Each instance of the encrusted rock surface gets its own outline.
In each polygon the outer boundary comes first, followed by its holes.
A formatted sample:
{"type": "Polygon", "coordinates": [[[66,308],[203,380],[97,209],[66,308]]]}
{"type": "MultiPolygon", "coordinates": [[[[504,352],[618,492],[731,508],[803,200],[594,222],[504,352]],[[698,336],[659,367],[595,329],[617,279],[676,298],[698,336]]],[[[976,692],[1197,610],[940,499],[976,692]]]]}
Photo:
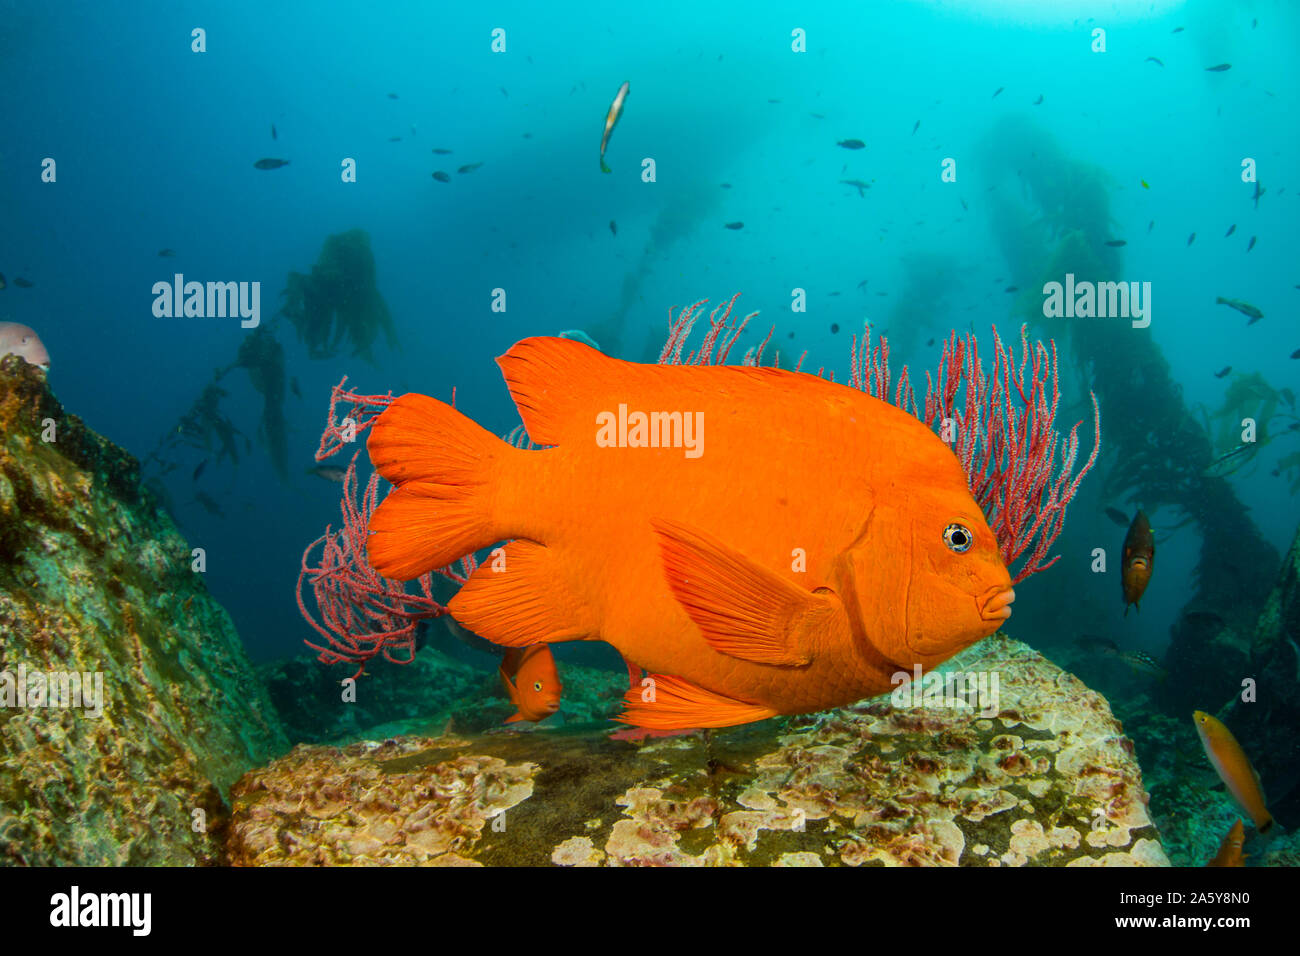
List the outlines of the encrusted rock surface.
{"type": "Polygon", "coordinates": [[[424,758],[441,743],[421,736],[381,742],[362,742],[343,748],[303,745],[265,769],[246,776],[233,791],[238,825],[232,829],[229,847],[231,862],[240,865],[309,865],[388,864],[475,865],[470,856],[489,821],[533,795],[536,764],[508,764],[499,757],[467,754],[433,762],[424,758]]]}
{"type": "Polygon", "coordinates": [[[610,739],[608,727],[399,739],[338,748],[306,747],[246,776],[236,787],[228,848],[231,863],[479,863],[487,865],[680,865],[875,866],[1167,865],[1130,745],[1102,697],[1028,647],[998,634],[954,659],[944,670],[998,672],[997,714],[983,717],[966,707],[894,706],[886,696],[829,714],[637,742],[610,739]]]}
{"type": "Polygon", "coordinates": [[[190,549],[166,514],[139,487],[139,466],[132,457],[67,415],[47,387],[44,373],[13,356],[0,360],[0,671],[11,675],[13,700],[0,707],[0,864],[198,864],[217,861],[226,809],[221,794],[246,770],[288,748],[264,689],[256,680],[227,614],[209,595],[200,574],[192,572],[190,549]],[[34,706],[16,699],[16,676],[36,672],[101,672],[104,704],[98,719],[81,709],[34,706]],[[48,422],[53,422],[53,441],[42,440],[48,422]]]}

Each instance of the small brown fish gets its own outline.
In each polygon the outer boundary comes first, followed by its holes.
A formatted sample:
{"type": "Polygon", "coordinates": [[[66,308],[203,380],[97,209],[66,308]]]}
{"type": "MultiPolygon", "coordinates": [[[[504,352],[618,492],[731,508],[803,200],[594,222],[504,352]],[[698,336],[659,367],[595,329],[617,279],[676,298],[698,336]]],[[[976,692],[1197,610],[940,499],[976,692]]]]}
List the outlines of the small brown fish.
{"type": "Polygon", "coordinates": [[[26,278],[15,276],[12,283],[17,287],[22,288],[30,288],[34,287],[34,283],[26,278]]]}
{"type": "Polygon", "coordinates": [[[743,229],[744,225],[743,221],[736,221],[734,222],[726,223],[725,228],[732,230],[738,230],[743,229]]]}
{"type": "Polygon", "coordinates": [[[1018,287],[1013,285],[1006,287],[1004,291],[1007,293],[1014,293],[1018,291],[1018,287]]]}
{"type": "Polygon", "coordinates": [[[2,273],[0,273],[0,290],[6,289],[6,281],[2,273]]]}
{"type": "Polygon", "coordinates": [[[1294,360],[1295,359],[1300,359],[1300,348],[1291,353],[1290,358],[1294,360]]]}
{"type": "Polygon", "coordinates": [[[339,483],[343,482],[346,473],[345,469],[336,466],[322,465],[308,468],[305,473],[317,476],[329,481],[339,483]]]}
{"type": "Polygon", "coordinates": [[[296,397],[300,399],[302,398],[300,387],[296,376],[290,378],[290,389],[292,394],[296,397]]]}
{"type": "Polygon", "coordinates": [[[1231,236],[1235,230],[1235,223],[1229,226],[1229,228],[1225,234],[1225,238],[1231,236]]]}
{"type": "Polygon", "coordinates": [[[1220,379],[1225,377],[1231,372],[1232,368],[1230,365],[1213,374],[1215,377],[1220,379]]]}
{"type": "Polygon", "coordinates": [[[1110,247],[1122,247],[1126,245],[1126,240],[1107,240],[1104,244],[1110,247]]]}
{"type": "Polygon", "coordinates": [[[1163,62],[1159,59],[1153,56],[1148,56],[1144,62],[1153,62],[1162,67],[1164,66],[1163,62]]]}
{"type": "Polygon", "coordinates": [[[1149,221],[1148,232],[1149,233],[1153,230],[1154,226],[1154,220],[1149,221]]]}
{"type": "Polygon", "coordinates": [[[476,163],[467,164],[458,168],[457,172],[460,174],[465,174],[470,173],[479,168],[484,164],[481,161],[476,163]]]}
{"type": "Polygon", "coordinates": [[[271,125],[271,133],[273,140],[278,139],[277,131],[274,122],[271,125]]]}
{"type": "Polygon", "coordinates": [[[1223,72],[1228,70],[1231,68],[1231,64],[1227,63],[1223,63],[1210,67],[1205,68],[1205,71],[1210,72],[1223,72]]]}
{"type": "Polygon", "coordinates": [[[1207,863],[1206,867],[1244,867],[1244,856],[1243,852],[1244,838],[1244,824],[1239,817],[1231,827],[1221,844],[1216,856],[1207,863]]]}
{"type": "Polygon", "coordinates": [[[1004,89],[1004,87],[1000,87],[993,93],[991,98],[996,98],[1004,89]]]}
{"type": "Polygon", "coordinates": [[[617,228],[616,221],[611,219],[609,223],[609,227],[612,235],[617,236],[617,228]]]}
{"type": "Polygon", "coordinates": [[[1129,523],[1129,519],[1126,514],[1112,507],[1105,507],[1105,514],[1115,523],[1121,527],[1126,527],[1129,523]]]}
{"type": "Polygon", "coordinates": [[[1139,509],[1130,526],[1123,545],[1121,569],[1122,592],[1125,605],[1125,617],[1130,604],[1140,609],[1139,603],[1149,583],[1153,568],[1155,546],[1153,533],[1145,512],[1139,509]]]}
{"type": "Polygon", "coordinates": [[[431,174],[433,179],[439,182],[446,183],[450,182],[451,178],[449,174],[443,171],[436,171],[431,174]]]}
{"type": "Polygon", "coordinates": [[[858,139],[845,139],[847,140],[837,141],[836,145],[851,150],[859,150],[865,148],[865,143],[858,139]]]}
{"type": "Polygon", "coordinates": [[[290,161],[276,158],[264,158],[254,162],[254,168],[261,170],[268,170],[280,168],[289,164],[290,161]]]}
{"type": "Polygon", "coordinates": [[[1163,678],[1167,673],[1163,667],[1150,655],[1141,651],[1134,651],[1130,652],[1120,652],[1116,657],[1122,662],[1135,671],[1163,678]]]}
{"type": "Polygon", "coordinates": [[[387,94],[389,99],[395,100],[399,98],[398,94],[394,93],[395,92],[391,92],[387,94]]]}
{"type": "Polygon", "coordinates": [[[220,518],[224,518],[224,512],[213,498],[203,491],[198,491],[193,500],[202,506],[209,514],[220,518]]]}
{"type": "Polygon", "coordinates": [[[612,171],[605,161],[605,155],[608,144],[613,131],[622,114],[629,89],[629,82],[625,81],[618,90],[609,108],[605,119],[604,130],[600,146],[600,168],[603,173],[608,173],[612,171]]]}
{"type": "Polygon", "coordinates": [[[1215,459],[1202,470],[1202,475],[1208,477],[1225,477],[1231,474],[1248,462],[1252,460],[1258,449],[1257,442],[1244,442],[1215,459]]]}
{"type": "Polygon", "coordinates": [[[855,187],[858,191],[860,197],[864,197],[865,194],[864,190],[871,188],[871,184],[855,179],[851,180],[841,180],[840,183],[855,187]]]}
{"type": "Polygon", "coordinates": [[[390,136],[388,139],[389,142],[400,142],[402,138],[401,136],[390,136]]]}
{"type": "Polygon", "coordinates": [[[1261,310],[1254,306],[1241,300],[1229,299],[1222,297],[1216,297],[1216,304],[1226,305],[1250,317],[1251,321],[1247,323],[1248,325],[1262,318],[1263,314],[1261,310]]]}
{"type": "Polygon", "coordinates": [[[1249,241],[1246,252],[1248,252],[1252,250],[1256,244],[1257,238],[1256,236],[1252,236],[1249,241]]]}
{"type": "Polygon", "coordinates": [[[203,472],[208,462],[208,459],[204,458],[195,469],[192,475],[192,481],[197,481],[203,472]]]}
{"type": "Polygon", "coordinates": [[[1032,105],[1041,105],[1044,98],[1041,93],[1032,105]]]}
{"type": "Polygon", "coordinates": [[[1176,34],[1182,32],[1185,28],[1180,26],[1181,27],[1174,28],[1171,32],[1171,34],[1176,34]]]}
{"type": "Polygon", "coordinates": [[[916,135],[915,134],[919,128],[920,120],[917,120],[914,125],[914,127],[912,131],[912,135],[916,135]]]}
{"type": "Polygon", "coordinates": [[[1194,241],[1196,237],[1196,233],[1194,232],[1189,235],[1187,242],[1187,246],[1190,246],[1194,241]]]}
{"type": "Polygon", "coordinates": [[[175,256],[175,251],[169,248],[164,248],[157,253],[158,257],[170,258],[175,256]]]}
{"type": "Polygon", "coordinates": [[[453,151],[449,149],[441,148],[433,148],[432,151],[434,154],[441,155],[450,155],[453,151]]]}

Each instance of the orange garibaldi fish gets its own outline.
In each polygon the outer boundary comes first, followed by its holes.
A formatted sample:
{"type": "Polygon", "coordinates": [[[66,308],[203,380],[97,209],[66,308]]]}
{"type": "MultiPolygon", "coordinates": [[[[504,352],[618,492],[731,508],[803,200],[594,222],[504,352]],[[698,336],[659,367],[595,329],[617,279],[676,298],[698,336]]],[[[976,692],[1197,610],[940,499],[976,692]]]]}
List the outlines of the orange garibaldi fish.
{"type": "Polygon", "coordinates": [[[375,422],[367,446],[374,465],[396,487],[371,518],[368,557],[376,571],[405,581],[507,538],[505,571],[482,565],[447,605],[455,620],[491,641],[510,647],[573,640],[606,640],[653,679],[628,691],[623,721],[651,729],[719,727],[840,706],[889,690],[893,674],[932,667],[991,633],[1009,616],[1014,593],[996,541],[951,450],[915,417],[860,391],[807,374],[756,367],[644,365],[613,359],[572,339],[529,337],[497,359],[529,435],[543,449],[515,449],[443,402],[416,393],[399,397],[375,422]]]}
{"type": "Polygon", "coordinates": [[[508,697],[517,710],[505,723],[542,720],[558,711],[562,694],[562,684],[548,644],[535,644],[523,649],[511,648],[507,650],[499,670],[500,679],[508,697]]]}

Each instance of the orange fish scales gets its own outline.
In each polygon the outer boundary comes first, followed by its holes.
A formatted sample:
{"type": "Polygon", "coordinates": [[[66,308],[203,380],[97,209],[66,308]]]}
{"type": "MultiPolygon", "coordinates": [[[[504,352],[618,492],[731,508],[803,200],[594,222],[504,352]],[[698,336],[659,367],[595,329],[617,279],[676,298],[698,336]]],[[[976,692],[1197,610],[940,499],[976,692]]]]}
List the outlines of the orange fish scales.
{"type": "Polygon", "coordinates": [[[643,365],[615,360],[570,339],[527,339],[498,360],[532,440],[554,448],[524,452],[478,434],[446,405],[405,395],[375,424],[368,444],[377,467],[400,487],[375,513],[369,555],[376,569],[389,576],[412,576],[473,549],[512,537],[503,574],[484,564],[448,606],[454,618],[490,640],[513,646],[573,639],[603,639],[658,679],[654,702],[630,693],[630,720],[659,728],[727,725],[779,713],[799,713],[841,705],[890,689],[893,672],[932,666],[998,628],[1013,596],[995,541],[950,450],[912,416],[855,390],[794,372],[742,367],[643,365]],[[962,529],[958,550],[944,536],[951,525],[962,529]]]}

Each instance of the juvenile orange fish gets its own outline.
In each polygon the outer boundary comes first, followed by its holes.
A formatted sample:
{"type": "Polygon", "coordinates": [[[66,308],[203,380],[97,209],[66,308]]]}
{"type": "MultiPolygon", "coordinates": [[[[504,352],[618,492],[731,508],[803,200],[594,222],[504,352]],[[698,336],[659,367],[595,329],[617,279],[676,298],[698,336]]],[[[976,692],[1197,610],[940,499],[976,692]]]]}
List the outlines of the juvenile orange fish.
{"type": "Polygon", "coordinates": [[[1243,852],[1244,838],[1244,826],[1241,819],[1237,819],[1230,829],[1215,857],[1206,864],[1207,867],[1244,867],[1244,856],[1243,852]]]}
{"type": "Polygon", "coordinates": [[[545,449],[513,448],[442,401],[418,394],[402,395],[377,419],[367,444],[378,471],[396,486],[371,519],[368,558],[380,574],[404,581],[507,538],[504,572],[483,564],[448,604],[452,617],[476,633],[505,646],[574,640],[606,640],[651,679],[628,691],[623,721],[654,730],[719,727],[840,706],[889,690],[893,674],[931,667],[993,632],[1009,617],[1014,592],[997,544],[951,450],[917,418],[855,389],[792,371],[750,367],[645,365],[619,361],[570,339],[532,338],[519,342],[498,360],[531,439],[545,449]]]}
{"type": "Polygon", "coordinates": [[[1207,756],[1233,798],[1252,820],[1259,834],[1266,833],[1273,827],[1274,821],[1266,806],[1266,802],[1256,772],[1236,739],[1224,724],[1215,717],[1202,711],[1195,711],[1193,717],[1207,756]]]}
{"type": "Polygon", "coordinates": [[[524,648],[510,648],[506,653],[499,672],[505,691],[518,712],[507,719],[506,723],[521,721],[539,721],[556,712],[560,705],[562,686],[552,654],[546,644],[534,644],[524,648]]]}

